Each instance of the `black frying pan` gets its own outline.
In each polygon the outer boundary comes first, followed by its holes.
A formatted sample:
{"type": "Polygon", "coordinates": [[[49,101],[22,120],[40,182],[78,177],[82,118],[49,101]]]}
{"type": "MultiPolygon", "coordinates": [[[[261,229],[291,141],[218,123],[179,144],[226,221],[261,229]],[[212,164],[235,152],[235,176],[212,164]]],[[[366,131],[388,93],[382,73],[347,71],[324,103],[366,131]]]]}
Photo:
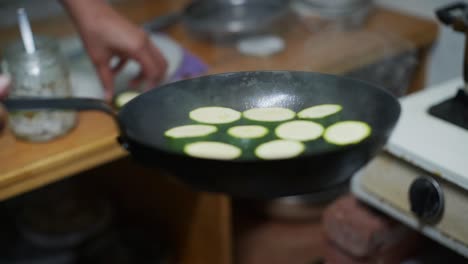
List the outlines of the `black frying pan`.
{"type": "MultiPolygon", "coordinates": [[[[166,169],[183,182],[199,191],[220,192],[237,197],[254,198],[267,198],[308,193],[322,190],[344,182],[371,159],[385,144],[399,117],[400,107],[398,100],[379,87],[363,82],[342,77],[308,72],[266,71],[229,73],[201,77],[172,83],[145,93],[130,102],[119,112],[117,119],[121,132],[119,141],[131,154],[135,159],[149,166],[166,169]],[[309,106],[323,103],[335,103],[343,105],[343,119],[351,119],[364,121],[370,124],[373,130],[371,137],[359,144],[344,148],[325,150],[301,156],[293,159],[269,161],[255,160],[222,161],[193,158],[173,152],[167,147],[163,132],[168,128],[189,123],[188,112],[198,107],[220,105],[241,111],[255,107],[281,106],[297,111],[309,106]]],[[[75,99],[73,106],[69,100],[55,101],[55,105],[50,104],[47,108],[56,107],[62,108],[99,109],[112,113],[108,106],[99,100],[75,99]]],[[[6,101],[7,109],[44,108],[45,103],[26,101],[6,101]]]]}

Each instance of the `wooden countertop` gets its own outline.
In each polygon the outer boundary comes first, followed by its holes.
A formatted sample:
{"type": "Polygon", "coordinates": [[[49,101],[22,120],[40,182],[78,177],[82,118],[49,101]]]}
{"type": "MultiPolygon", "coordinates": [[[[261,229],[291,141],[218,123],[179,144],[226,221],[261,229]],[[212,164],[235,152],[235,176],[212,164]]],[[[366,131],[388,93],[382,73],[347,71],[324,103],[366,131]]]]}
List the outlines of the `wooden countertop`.
{"type": "Polygon", "coordinates": [[[116,143],[117,130],[113,120],[104,114],[91,112],[79,114],[78,124],[72,132],[64,136],[48,143],[29,143],[18,140],[7,130],[0,138],[0,200],[4,199],[71,175],[127,155],[116,143]]]}
{"type": "MultiPolygon", "coordinates": [[[[342,73],[376,61],[384,56],[412,48],[424,48],[430,46],[437,38],[437,26],[434,22],[379,8],[361,31],[338,34],[309,33],[304,26],[298,24],[283,34],[287,47],[283,52],[268,58],[253,58],[240,55],[230,46],[218,46],[191,38],[179,24],[167,32],[183,46],[204,60],[210,67],[210,73],[241,70],[272,69],[306,70],[336,73],[342,73]]],[[[117,129],[111,118],[101,113],[87,112],[79,114],[79,124],[70,134],[49,143],[33,144],[16,140],[8,131],[0,136],[0,201],[19,194],[125,156],[126,154],[116,142],[117,129]]],[[[185,1],[163,1],[136,0],[132,1],[119,1],[116,7],[134,21],[140,23],[171,10],[176,10],[182,6],[185,1]]],[[[75,32],[68,18],[58,17],[33,24],[34,32],[62,36],[75,32]]],[[[0,44],[17,36],[16,28],[11,29],[0,29],[0,44]]]]}

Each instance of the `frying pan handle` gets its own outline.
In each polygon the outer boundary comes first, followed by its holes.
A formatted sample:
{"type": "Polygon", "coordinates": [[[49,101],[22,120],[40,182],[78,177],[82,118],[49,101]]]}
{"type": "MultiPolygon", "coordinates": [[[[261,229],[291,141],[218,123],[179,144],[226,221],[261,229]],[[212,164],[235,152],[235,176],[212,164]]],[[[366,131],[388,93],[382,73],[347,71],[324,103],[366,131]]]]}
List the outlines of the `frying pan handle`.
{"type": "Polygon", "coordinates": [[[436,14],[439,20],[445,24],[450,26],[456,31],[464,33],[467,35],[465,38],[465,45],[463,71],[463,76],[465,84],[464,89],[466,93],[468,93],[468,4],[462,2],[458,2],[441,8],[436,10],[436,14]]]}
{"type": "Polygon", "coordinates": [[[182,12],[175,11],[177,12],[174,12],[159,16],[148,22],[143,25],[143,28],[147,31],[151,32],[152,31],[160,31],[165,29],[179,22],[183,16],[182,12]]]}
{"type": "Polygon", "coordinates": [[[459,24],[460,21],[463,25],[465,21],[464,15],[465,16],[465,12],[465,10],[466,12],[468,5],[462,2],[457,2],[441,8],[437,10],[436,11],[436,15],[441,22],[447,25],[453,26],[456,30],[458,30],[462,31],[459,24]],[[457,11],[461,11],[463,15],[455,15],[457,11]],[[462,21],[459,20],[461,19],[462,21]]]}
{"type": "Polygon", "coordinates": [[[110,115],[115,118],[117,117],[114,111],[108,104],[103,101],[98,99],[86,98],[15,98],[11,99],[7,99],[2,102],[4,104],[8,111],[29,110],[43,110],[47,109],[68,110],[76,110],[80,111],[85,110],[96,110],[101,111],[110,115]]]}
{"type": "Polygon", "coordinates": [[[111,116],[114,120],[119,128],[120,134],[118,141],[125,149],[129,150],[129,147],[125,139],[125,131],[122,126],[117,117],[117,115],[111,106],[102,100],[90,98],[15,98],[13,99],[7,99],[1,102],[3,103],[8,111],[29,110],[43,110],[47,109],[60,110],[76,110],[80,111],[87,110],[94,110],[103,112],[111,116]]]}

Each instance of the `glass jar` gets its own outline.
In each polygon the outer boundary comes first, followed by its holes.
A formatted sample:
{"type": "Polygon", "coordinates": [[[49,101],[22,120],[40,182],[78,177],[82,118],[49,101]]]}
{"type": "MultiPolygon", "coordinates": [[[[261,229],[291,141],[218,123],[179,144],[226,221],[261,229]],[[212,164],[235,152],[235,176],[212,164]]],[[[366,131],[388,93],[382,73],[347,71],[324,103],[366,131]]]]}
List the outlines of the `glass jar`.
{"type": "MultiPolygon", "coordinates": [[[[35,37],[36,51],[31,54],[27,54],[21,41],[16,42],[7,47],[4,52],[3,69],[4,73],[10,75],[12,82],[9,94],[9,98],[29,97],[58,98],[71,97],[72,93],[68,67],[56,41],[54,39],[45,37],[35,37]]],[[[9,119],[10,127],[13,132],[18,138],[30,141],[39,142],[48,141],[65,134],[75,126],[76,122],[76,113],[73,111],[55,110],[39,110],[35,111],[17,111],[10,113],[9,119]]]]}

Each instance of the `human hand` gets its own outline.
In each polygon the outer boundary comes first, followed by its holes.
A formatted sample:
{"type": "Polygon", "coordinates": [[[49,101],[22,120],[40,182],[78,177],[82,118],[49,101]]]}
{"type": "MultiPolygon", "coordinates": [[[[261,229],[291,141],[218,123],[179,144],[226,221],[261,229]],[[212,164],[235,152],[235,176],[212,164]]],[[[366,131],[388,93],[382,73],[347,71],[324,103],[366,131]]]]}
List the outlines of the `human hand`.
{"type": "Polygon", "coordinates": [[[1,134],[6,125],[7,118],[7,114],[6,109],[5,110],[1,103],[1,100],[7,96],[7,92],[10,85],[10,78],[4,75],[0,75],[0,132],[1,134]]]}
{"type": "Polygon", "coordinates": [[[167,63],[157,47],[154,46],[146,32],[123,17],[103,0],[62,0],[62,1],[74,20],[84,44],[100,78],[105,90],[106,99],[110,100],[113,94],[114,84],[114,78],[130,58],[139,63],[141,70],[139,74],[131,81],[130,85],[134,87],[144,82],[146,89],[151,88],[158,84],[164,76],[167,68],[167,63]],[[111,66],[111,61],[114,56],[119,57],[119,63],[114,67],[111,66]]]}

